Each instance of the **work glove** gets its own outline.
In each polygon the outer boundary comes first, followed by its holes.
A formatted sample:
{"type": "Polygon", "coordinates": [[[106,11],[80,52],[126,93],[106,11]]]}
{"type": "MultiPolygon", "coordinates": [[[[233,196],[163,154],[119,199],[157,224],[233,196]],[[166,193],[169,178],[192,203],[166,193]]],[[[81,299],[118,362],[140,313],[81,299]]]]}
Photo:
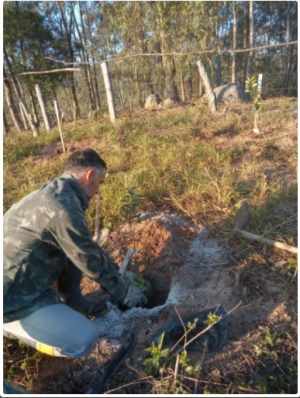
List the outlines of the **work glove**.
{"type": "Polygon", "coordinates": [[[127,284],[131,285],[136,280],[137,276],[134,272],[130,271],[124,271],[122,275],[121,276],[126,283],[127,284]]]}
{"type": "Polygon", "coordinates": [[[133,285],[128,285],[128,289],[125,297],[123,300],[123,304],[128,308],[138,307],[142,307],[146,304],[148,303],[148,299],[138,287],[133,285]]]}

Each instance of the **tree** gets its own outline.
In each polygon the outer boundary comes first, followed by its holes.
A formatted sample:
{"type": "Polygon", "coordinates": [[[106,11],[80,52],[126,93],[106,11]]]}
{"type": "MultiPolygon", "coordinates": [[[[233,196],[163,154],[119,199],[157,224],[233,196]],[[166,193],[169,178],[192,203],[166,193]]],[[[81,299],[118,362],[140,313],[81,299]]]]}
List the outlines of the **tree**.
{"type": "Polygon", "coordinates": [[[20,132],[24,130],[24,127],[20,119],[14,103],[12,91],[11,86],[9,82],[9,80],[7,80],[7,75],[4,68],[3,67],[4,87],[4,91],[7,104],[7,105],[9,109],[12,120],[17,131],[20,132]]]}
{"type": "MultiPolygon", "coordinates": [[[[236,50],[237,46],[237,23],[236,2],[232,2],[233,18],[232,38],[232,46],[233,50],[236,50]]],[[[236,53],[233,53],[232,58],[232,68],[231,81],[232,83],[236,83],[237,64],[236,61],[236,53]]]]}
{"type": "MultiPolygon", "coordinates": [[[[59,48],[59,44],[52,36],[51,30],[47,24],[47,14],[41,11],[41,2],[25,2],[10,1],[3,4],[3,15],[4,19],[3,28],[3,41],[5,53],[5,61],[7,72],[10,76],[19,74],[23,72],[53,69],[54,65],[53,61],[47,58],[50,56],[59,57],[64,50],[59,48]]],[[[26,102],[30,102],[33,109],[33,114],[35,119],[37,113],[35,104],[34,85],[38,83],[43,84],[46,88],[48,83],[52,90],[62,79],[61,75],[57,74],[47,75],[29,75],[21,76],[18,80],[15,78],[5,87],[8,91],[11,83],[15,88],[15,93],[11,92],[10,100],[19,102],[20,97],[26,106],[26,102]],[[14,99],[17,95],[18,99],[14,99]]],[[[24,108],[21,104],[20,113],[24,114],[24,108]]],[[[24,123],[27,124],[27,117],[24,116],[24,123]]],[[[15,117],[13,121],[17,129],[16,122],[15,117]]],[[[12,117],[12,108],[10,108],[10,113],[12,117]]],[[[9,93],[6,91],[6,99],[9,93]]],[[[33,123],[37,123],[34,118],[33,123]]]]}
{"type": "MultiPolygon", "coordinates": [[[[74,14],[69,10],[72,9],[72,5],[66,2],[62,2],[58,1],[57,4],[60,13],[62,25],[62,31],[64,40],[66,44],[66,47],[69,53],[69,59],[70,67],[73,67],[73,62],[75,61],[73,45],[74,30],[74,14]]],[[[74,111],[73,117],[75,121],[80,115],[80,109],[76,93],[74,75],[72,71],[69,75],[69,81],[72,95],[73,105],[73,113],[74,111]]]]}

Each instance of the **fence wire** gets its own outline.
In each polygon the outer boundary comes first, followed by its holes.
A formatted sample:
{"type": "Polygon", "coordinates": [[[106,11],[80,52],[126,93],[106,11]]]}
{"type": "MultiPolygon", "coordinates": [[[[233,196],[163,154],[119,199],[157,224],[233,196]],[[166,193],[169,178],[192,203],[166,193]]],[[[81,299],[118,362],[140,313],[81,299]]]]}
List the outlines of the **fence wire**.
{"type": "MultiPolygon", "coordinates": [[[[154,59],[150,63],[132,64],[128,61],[111,63],[109,67],[117,116],[129,110],[133,111],[143,107],[147,97],[152,93],[156,93],[163,99],[165,81],[164,72],[158,59],[154,59]],[[156,67],[155,73],[149,67],[156,67]]],[[[267,57],[255,61],[255,71],[254,76],[263,73],[263,80],[262,93],[264,97],[298,96],[297,69],[287,73],[282,72],[283,67],[279,57],[271,65],[267,65],[267,57]]],[[[58,84],[50,83],[39,83],[45,98],[45,104],[53,126],[56,122],[54,106],[54,100],[58,101],[59,107],[63,114],[66,122],[74,120],[74,112],[73,99],[69,80],[66,78],[58,84]]],[[[178,65],[178,60],[177,65],[183,72],[177,73],[176,80],[180,101],[192,101],[197,99],[202,95],[199,75],[196,64],[178,65]]],[[[80,112],[79,117],[84,118],[93,116],[95,111],[91,106],[89,90],[83,67],[80,72],[74,73],[75,86],[78,105],[80,112]]],[[[92,72],[91,78],[93,82],[97,81],[98,95],[100,104],[97,116],[108,112],[108,107],[105,88],[99,63],[92,72]]],[[[37,123],[42,122],[42,114],[34,88],[22,84],[22,78],[18,78],[22,85],[24,98],[30,113],[36,114],[37,123]],[[30,94],[33,99],[34,105],[30,99],[30,94]]],[[[223,56],[222,84],[231,83],[231,64],[230,55],[223,56]]],[[[237,69],[236,82],[244,87],[244,72],[240,62],[237,69]]],[[[9,127],[13,127],[13,122],[4,96],[3,109],[9,127]]],[[[209,75],[213,88],[217,87],[217,77],[214,68],[208,66],[209,75]]],[[[17,97],[13,95],[12,101],[21,120],[22,116],[17,97]]]]}

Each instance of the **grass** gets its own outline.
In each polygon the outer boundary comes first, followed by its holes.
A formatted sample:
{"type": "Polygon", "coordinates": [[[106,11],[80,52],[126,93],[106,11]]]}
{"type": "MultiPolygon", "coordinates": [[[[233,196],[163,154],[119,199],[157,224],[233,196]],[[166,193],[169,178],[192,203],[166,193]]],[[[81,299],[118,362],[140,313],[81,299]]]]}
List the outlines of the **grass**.
{"type": "MultiPolygon", "coordinates": [[[[197,225],[202,225],[221,242],[226,242],[234,249],[237,244],[233,237],[233,222],[236,211],[244,200],[248,200],[252,217],[248,230],[254,233],[285,241],[292,245],[297,245],[297,123],[290,115],[296,100],[289,98],[276,98],[263,101],[259,122],[260,135],[252,134],[253,120],[250,104],[237,103],[229,106],[225,115],[211,115],[205,106],[196,101],[194,105],[152,112],[141,111],[120,117],[114,125],[105,119],[82,120],[64,125],[66,146],[90,146],[99,152],[108,164],[108,175],[101,189],[101,227],[108,226],[112,229],[124,221],[120,210],[127,191],[132,187],[136,187],[136,193],[141,196],[141,208],[170,210],[187,216],[197,225]]],[[[257,365],[264,376],[260,384],[249,381],[246,368],[241,373],[216,377],[199,371],[174,384],[174,369],[167,369],[164,377],[150,376],[136,369],[132,370],[127,393],[190,393],[196,390],[206,394],[239,393],[295,393],[297,370],[291,358],[295,358],[297,328],[295,324],[288,335],[277,336],[270,340],[265,337],[275,336],[273,331],[267,331],[247,353],[251,366],[257,365]],[[141,380],[144,376],[143,381],[132,385],[132,378],[141,380]],[[269,373],[269,366],[275,371],[269,373]]],[[[4,212],[25,195],[38,188],[42,183],[61,174],[69,153],[46,157],[40,156],[41,148],[59,141],[59,132],[54,128],[50,134],[43,133],[35,139],[28,133],[10,133],[4,140],[4,212]]],[[[33,389],[39,375],[27,369],[36,366],[38,360],[31,348],[22,349],[22,355],[29,359],[12,366],[14,344],[6,340],[4,347],[5,362],[4,366],[5,376],[11,380],[22,380],[23,386],[33,389]]],[[[245,264],[265,258],[265,247],[259,243],[255,243],[257,258],[253,259],[249,254],[249,246],[240,238],[238,243],[239,261],[245,264]]],[[[294,275],[297,269],[297,257],[289,253],[281,252],[278,256],[294,275]]],[[[110,389],[129,380],[126,372],[111,379],[110,389]]],[[[94,227],[95,204],[93,199],[87,214],[92,231],[94,227]]]]}

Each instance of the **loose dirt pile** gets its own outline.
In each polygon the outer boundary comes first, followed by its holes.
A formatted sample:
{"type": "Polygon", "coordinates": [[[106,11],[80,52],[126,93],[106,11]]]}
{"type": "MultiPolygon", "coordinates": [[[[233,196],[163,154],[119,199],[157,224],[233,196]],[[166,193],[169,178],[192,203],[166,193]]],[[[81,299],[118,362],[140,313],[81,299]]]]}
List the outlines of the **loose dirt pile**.
{"type": "MultiPolygon", "coordinates": [[[[237,308],[230,313],[231,324],[229,332],[229,341],[223,348],[221,353],[206,354],[204,365],[211,370],[218,364],[218,369],[225,368],[232,371],[239,366],[239,350],[253,344],[253,340],[259,331],[258,327],[262,328],[272,325],[280,333],[293,321],[296,296],[286,285],[286,281],[282,279],[274,272],[258,264],[248,268],[239,267],[232,263],[229,247],[220,247],[215,240],[208,237],[207,231],[197,227],[180,216],[164,212],[143,213],[145,218],[142,222],[122,225],[112,233],[106,249],[117,263],[121,265],[127,250],[135,245],[139,255],[132,259],[127,269],[141,274],[151,285],[152,289],[148,294],[149,302],[146,308],[136,308],[124,311],[115,303],[109,301],[109,310],[103,317],[93,320],[99,331],[101,337],[99,345],[86,359],[91,358],[95,359],[105,347],[113,352],[119,347],[126,332],[132,330],[137,333],[137,343],[131,356],[131,363],[138,367],[146,357],[145,348],[151,346],[152,336],[169,320],[177,317],[175,308],[182,317],[221,305],[228,311],[237,308]]],[[[82,284],[83,293],[92,300],[98,300],[102,293],[98,285],[83,277],[82,284]]],[[[202,354],[190,351],[191,360],[197,361],[202,354]]]]}

